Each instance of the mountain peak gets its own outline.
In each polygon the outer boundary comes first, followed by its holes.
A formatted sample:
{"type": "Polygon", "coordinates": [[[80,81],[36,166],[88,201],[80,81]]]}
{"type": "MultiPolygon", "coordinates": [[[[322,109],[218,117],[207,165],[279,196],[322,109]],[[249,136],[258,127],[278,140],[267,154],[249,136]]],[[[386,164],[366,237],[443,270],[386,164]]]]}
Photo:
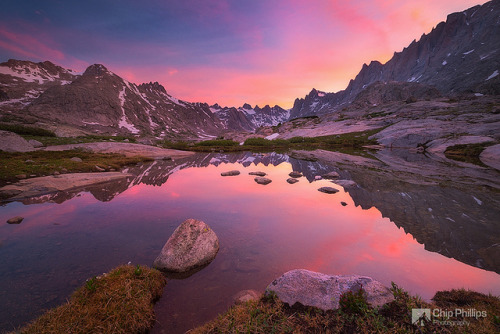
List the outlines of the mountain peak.
{"type": "Polygon", "coordinates": [[[83,75],[86,76],[101,76],[110,72],[108,70],[104,65],[100,64],[95,64],[88,66],[83,75]]]}
{"type": "Polygon", "coordinates": [[[250,104],[246,103],[243,103],[245,104],[241,107],[244,109],[252,109],[252,106],[250,104]]]}

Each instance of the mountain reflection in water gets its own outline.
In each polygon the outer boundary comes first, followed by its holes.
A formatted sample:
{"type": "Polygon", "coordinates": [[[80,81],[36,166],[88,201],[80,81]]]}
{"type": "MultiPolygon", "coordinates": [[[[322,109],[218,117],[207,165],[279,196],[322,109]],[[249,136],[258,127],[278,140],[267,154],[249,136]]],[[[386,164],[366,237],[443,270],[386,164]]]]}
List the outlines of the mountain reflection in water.
{"type": "Polygon", "coordinates": [[[0,303],[0,323],[6,323],[0,330],[9,329],[31,319],[45,308],[62,303],[72,291],[86,279],[129,261],[150,265],[174,229],[186,218],[198,218],[209,224],[219,236],[222,248],[213,263],[188,279],[168,282],[163,299],[156,306],[158,323],[153,332],[159,333],[167,329],[180,333],[211,318],[231,305],[231,296],[243,289],[263,290],[274,278],[291,269],[302,268],[333,274],[361,274],[371,276],[389,285],[392,280],[413,293],[430,298],[436,290],[465,287],[500,294],[499,231],[500,202],[499,192],[480,185],[466,186],[468,181],[452,182],[406,182],[402,175],[383,168],[383,157],[369,167],[344,161],[335,163],[303,160],[276,153],[258,154],[245,153],[201,154],[176,161],[157,161],[128,168],[127,172],[134,176],[125,181],[96,185],[77,192],[61,192],[9,203],[0,208],[0,220],[21,214],[26,220],[18,226],[0,225],[0,265],[7,270],[0,272],[0,294],[8,297],[0,303]],[[340,179],[355,181],[355,186],[343,188],[328,181],[314,178],[332,171],[339,172],[340,179]],[[248,171],[265,171],[274,182],[265,186],[256,184],[248,171]],[[285,182],[292,170],[304,173],[299,183],[292,185],[285,182]],[[321,186],[333,186],[341,191],[330,196],[316,191],[321,186]],[[221,177],[220,172],[238,168],[243,173],[234,177],[221,177]]]}

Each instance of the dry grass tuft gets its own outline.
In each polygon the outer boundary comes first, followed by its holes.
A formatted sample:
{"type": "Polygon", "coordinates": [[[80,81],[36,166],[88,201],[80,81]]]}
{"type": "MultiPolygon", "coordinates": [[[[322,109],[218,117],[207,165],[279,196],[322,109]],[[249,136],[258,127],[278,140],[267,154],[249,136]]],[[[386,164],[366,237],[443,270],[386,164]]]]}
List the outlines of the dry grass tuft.
{"type": "Polygon", "coordinates": [[[158,271],[147,267],[124,265],[116,268],[107,274],[87,280],[86,284],[75,292],[67,303],[54,309],[50,310],[30,324],[20,330],[20,333],[145,333],[152,327],[155,318],[153,308],[153,304],[161,295],[166,282],[164,276],[158,271]]]}

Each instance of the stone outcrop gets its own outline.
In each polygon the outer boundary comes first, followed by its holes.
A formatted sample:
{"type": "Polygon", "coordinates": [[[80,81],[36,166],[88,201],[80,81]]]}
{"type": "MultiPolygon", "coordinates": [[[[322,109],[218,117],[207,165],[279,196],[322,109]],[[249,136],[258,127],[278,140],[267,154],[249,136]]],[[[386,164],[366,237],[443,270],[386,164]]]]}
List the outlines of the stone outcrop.
{"type": "Polygon", "coordinates": [[[319,308],[323,310],[334,310],[339,308],[339,302],[341,295],[349,291],[355,292],[362,289],[366,292],[367,302],[374,307],[379,307],[395,299],[390,289],[386,287],[379,282],[367,276],[351,275],[328,275],[303,269],[297,269],[287,272],[272,282],[267,288],[265,294],[268,295],[272,293],[276,294],[279,299],[290,306],[292,306],[298,303],[305,306],[310,306],[319,308]]]}
{"type": "Polygon", "coordinates": [[[0,151],[13,152],[26,152],[33,151],[34,147],[27,141],[22,137],[15,133],[7,131],[0,130],[0,151]]]}
{"type": "Polygon", "coordinates": [[[163,271],[177,273],[185,273],[196,269],[208,264],[214,259],[218,252],[219,248],[219,241],[217,236],[213,230],[206,224],[202,221],[193,219],[187,219],[175,230],[162,249],[161,252],[155,260],[153,266],[163,271]]]}

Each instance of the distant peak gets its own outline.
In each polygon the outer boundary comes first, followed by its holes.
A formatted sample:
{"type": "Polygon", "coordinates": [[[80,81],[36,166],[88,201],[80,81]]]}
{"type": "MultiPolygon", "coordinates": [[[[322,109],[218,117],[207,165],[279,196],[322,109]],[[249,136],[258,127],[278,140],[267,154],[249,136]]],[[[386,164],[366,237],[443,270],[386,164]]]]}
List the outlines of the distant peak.
{"type": "Polygon", "coordinates": [[[250,104],[246,103],[241,107],[244,109],[252,109],[252,106],[250,104]]]}
{"type": "Polygon", "coordinates": [[[153,91],[158,91],[167,94],[166,89],[162,85],[157,82],[151,82],[147,83],[144,83],[139,86],[142,87],[148,90],[153,91]]]}

